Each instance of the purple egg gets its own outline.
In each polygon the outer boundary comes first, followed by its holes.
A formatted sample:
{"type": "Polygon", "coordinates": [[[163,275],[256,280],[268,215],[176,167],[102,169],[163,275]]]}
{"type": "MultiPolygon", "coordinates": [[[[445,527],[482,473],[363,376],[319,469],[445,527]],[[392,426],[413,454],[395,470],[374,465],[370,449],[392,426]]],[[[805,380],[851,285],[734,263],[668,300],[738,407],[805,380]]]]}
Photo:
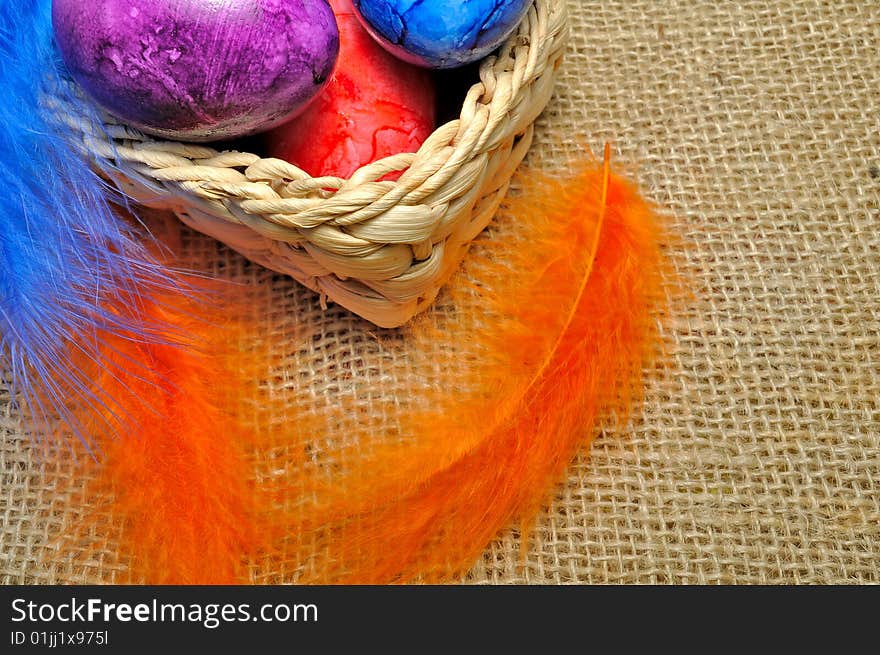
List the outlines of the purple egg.
{"type": "Polygon", "coordinates": [[[72,76],[101,106],[124,122],[153,135],[184,141],[214,141],[244,136],[276,126],[300,113],[325,85],[332,72],[339,50],[339,36],[334,14],[326,0],[53,0],[52,15],[57,45],[72,76]]]}

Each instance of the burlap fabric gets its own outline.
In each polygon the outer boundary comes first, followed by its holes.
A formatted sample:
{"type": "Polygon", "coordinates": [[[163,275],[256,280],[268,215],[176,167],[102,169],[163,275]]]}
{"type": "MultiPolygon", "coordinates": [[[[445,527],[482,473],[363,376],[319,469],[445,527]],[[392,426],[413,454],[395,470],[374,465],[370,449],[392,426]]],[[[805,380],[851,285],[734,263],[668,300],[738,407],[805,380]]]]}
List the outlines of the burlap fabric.
{"type": "MultiPolygon", "coordinates": [[[[666,206],[674,230],[685,239],[674,255],[681,277],[691,281],[693,295],[664,332],[672,353],[667,367],[647,372],[647,400],[629,429],[601,435],[588,453],[574,462],[530,541],[524,568],[519,568],[519,538],[511,531],[492,544],[467,580],[480,583],[821,583],[880,582],[880,170],[880,7],[871,2],[773,1],[730,3],[571,0],[572,40],[555,98],[540,122],[529,163],[560,169],[585,142],[597,150],[608,139],[649,197],[666,206]]],[[[388,409],[415,384],[429,384],[437,369],[437,353],[411,352],[405,339],[376,342],[371,326],[336,307],[323,312],[316,294],[252,265],[199,235],[188,234],[185,247],[209,251],[217,274],[253,283],[254,305],[268,331],[289,336],[290,347],[275,355],[269,392],[290,395],[288,414],[264,416],[262,421],[287,421],[304,412],[325,412],[328,424],[356,433],[358,417],[333,415],[340,397],[388,409]]],[[[57,536],[81,519],[77,489],[59,485],[56,469],[72,477],[77,465],[66,460],[44,468],[13,414],[0,413],[2,488],[0,495],[0,579],[7,583],[126,581],[126,565],[114,557],[112,522],[91,528],[92,542],[81,557],[57,555],[57,536]]],[[[255,581],[296,580],[295,571],[255,569],[255,581]]],[[[514,226],[495,226],[492,238],[518,238],[514,226]]],[[[473,318],[460,308],[462,333],[473,318]]]]}

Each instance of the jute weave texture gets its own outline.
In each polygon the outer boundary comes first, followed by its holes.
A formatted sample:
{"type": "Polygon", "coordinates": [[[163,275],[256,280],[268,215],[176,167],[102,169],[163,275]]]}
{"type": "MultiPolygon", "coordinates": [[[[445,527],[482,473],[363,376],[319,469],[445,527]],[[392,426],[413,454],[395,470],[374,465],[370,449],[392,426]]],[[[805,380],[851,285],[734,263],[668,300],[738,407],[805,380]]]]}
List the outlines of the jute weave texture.
{"type": "MultiPolygon", "coordinates": [[[[626,431],[603,434],[571,467],[531,537],[524,567],[519,567],[520,539],[512,532],[499,536],[467,578],[474,583],[880,583],[880,142],[880,7],[871,2],[757,1],[731,3],[570,0],[571,39],[553,101],[538,123],[528,165],[562,169],[585,143],[598,152],[606,139],[648,197],[661,204],[682,244],[672,256],[692,295],[664,331],[671,353],[667,365],[647,372],[647,401],[626,431]]],[[[437,353],[410,352],[404,339],[379,350],[370,325],[336,306],[323,310],[318,296],[288,279],[270,273],[200,235],[186,233],[185,248],[210,252],[219,276],[254,282],[254,304],[271,332],[289,336],[291,347],[273,358],[278,392],[291,395],[289,414],[266,419],[281,422],[308,411],[329,413],[341,395],[382,405],[437,375],[437,353]]],[[[87,557],[56,556],[56,537],[82,517],[76,491],[58,487],[56,471],[44,469],[10,410],[0,414],[0,580],[7,583],[126,582],[126,565],[114,558],[112,523],[94,531],[87,557]]],[[[491,238],[522,238],[512,224],[493,225],[491,238]]],[[[256,582],[291,577],[284,571],[255,572],[256,582]]],[[[463,335],[474,315],[459,307],[463,335]]]]}

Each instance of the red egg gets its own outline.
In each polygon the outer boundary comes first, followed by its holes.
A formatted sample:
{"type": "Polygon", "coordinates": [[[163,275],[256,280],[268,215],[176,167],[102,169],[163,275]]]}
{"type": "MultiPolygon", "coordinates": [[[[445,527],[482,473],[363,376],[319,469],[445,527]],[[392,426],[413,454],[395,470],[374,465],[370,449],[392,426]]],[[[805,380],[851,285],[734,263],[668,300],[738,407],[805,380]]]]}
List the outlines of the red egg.
{"type": "Polygon", "coordinates": [[[302,115],[265,134],[265,146],[269,155],[291,162],[315,177],[326,176],[348,177],[360,167],[381,158],[404,152],[415,152],[434,129],[436,92],[430,72],[398,60],[377,44],[361,25],[349,0],[329,0],[337,17],[340,36],[340,53],[335,70],[327,86],[302,115]]]}

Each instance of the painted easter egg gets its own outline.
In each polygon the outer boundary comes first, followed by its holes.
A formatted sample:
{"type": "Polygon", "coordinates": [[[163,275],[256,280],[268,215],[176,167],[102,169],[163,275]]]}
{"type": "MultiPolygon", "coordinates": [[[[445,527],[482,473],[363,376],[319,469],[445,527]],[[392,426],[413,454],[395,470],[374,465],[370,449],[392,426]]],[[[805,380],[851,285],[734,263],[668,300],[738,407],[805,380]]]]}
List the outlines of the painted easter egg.
{"type": "Polygon", "coordinates": [[[364,24],[374,37],[396,56],[417,65],[432,68],[453,68],[479,60],[492,52],[515,30],[527,12],[533,0],[354,0],[354,4],[364,24]]]}
{"type": "Polygon", "coordinates": [[[338,31],[333,13],[325,0],[52,0],[52,18],[58,48],[73,78],[104,108],[119,119],[150,134],[184,141],[210,141],[234,138],[270,128],[301,112],[325,85],[335,64],[339,48],[338,31]]]}
{"type": "Polygon", "coordinates": [[[263,135],[268,155],[291,162],[315,177],[328,175],[347,178],[360,167],[378,159],[403,152],[415,152],[434,129],[436,92],[430,72],[406,63],[390,55],[374,41],[361,25],[353,10],[352,0],[330,0],[339,24],[341,46],[339,61],[327,87],[302,115],[263,135]]]}

